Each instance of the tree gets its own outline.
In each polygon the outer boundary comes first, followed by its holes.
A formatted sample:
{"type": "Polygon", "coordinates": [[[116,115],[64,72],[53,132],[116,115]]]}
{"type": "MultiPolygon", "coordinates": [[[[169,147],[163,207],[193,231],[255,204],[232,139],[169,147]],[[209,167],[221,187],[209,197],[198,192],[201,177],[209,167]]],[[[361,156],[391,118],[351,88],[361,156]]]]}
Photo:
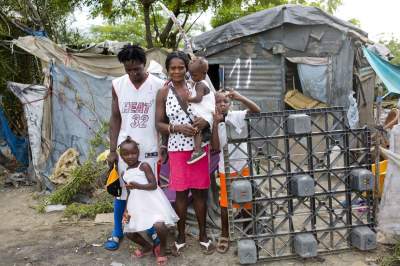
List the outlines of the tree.
{"type": "Polygon", "coordinates": [[[130,42],[144,46],[146,45],[146,41],[142,33],[145,31],[144,24],[136,21],[133,23],[125,21],[124,22],[116,24],[109,23],[105,25],[92,26],[90,30],[91,34],[90,39],[93,42],[98,43],[106,40],[121,41],[125,41],[129,40],[130,42]]]}
{"type": "Polygon", "coordinates": [[[359,19],[354,18],[350,19],[347,21],[358,27],[359,28],[361,28],[361,23],[359,19]]]}
{"type": "Polygon", "coordinates": [[[12,28],[17,28],[26,34],[26,31],[32,30],[35,31],[45,31],[49,38],[58,41],[62,38],[62,34],[66,31],[66,21],[69,14],[77,7],[78,7],[81,1],[77,0],[0,0],[0,18],[2,22],[0,29],[0,33],[7,35],[10,35],[12,28]]]}
{"type": "Polygon", "coordinates": [[[389,39],[385,40],[381,40],[380,43],[384,44],[391,52],[393,55],[393,57],[390,62],[393,64],[398,65],[400,65],[400,39],[394,36],[391,36],[389,39]]]}
{"type": "Polygon", "coordinates": [[[214,7],[219,0],[122,0],[118,1],[108,0],[85,0],[84,4],[90,7],[93,16],[101,15],[105,18],[112,24],[117,24],[121,22],[134,24],[143,23],[144,27],[144,36],[147,48],[157,46],[171,48],[177,48],[179,41],[179,32],[174,26],[173,20],[167,18],[167,16],[158,4],[161,3],[168,7],[181,22],[182,27],[187,30],[190,30],[191,26],[190,24],[192,15],[207,9],[209,5],[214,7]]]}
{"type": "Polygon", "coordinates": [[[333,13],[338,6],[342,4],[342,0],[255,0],[251,1],[245,0],[121,0],[117,1],[109,0],[84,0],[84,4],[90,7],[93,16],[101,15],[108,20],[110,24],[127,23],[134,25],[143,23],[147,48],[158,46],[177,49],[180,39],[179,32],[174,25],[173,21],[169,19],[159,5],[161,3],[168,7],[181,23],[182,27],[187,31],[189,31],[199,15],[210,8],[214,13],[212,21],[212,26],[216,27],[243,16],[264,9],[287,3],[311,5],[320,7],[328,12],[333,13]]]}

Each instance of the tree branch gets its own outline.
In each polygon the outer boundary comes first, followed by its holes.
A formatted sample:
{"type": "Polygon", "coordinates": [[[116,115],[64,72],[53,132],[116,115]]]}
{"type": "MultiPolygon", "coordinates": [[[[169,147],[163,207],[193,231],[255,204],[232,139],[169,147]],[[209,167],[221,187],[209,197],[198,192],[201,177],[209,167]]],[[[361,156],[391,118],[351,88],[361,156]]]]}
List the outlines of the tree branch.
{"type": "Polygon", "coordinates": [[[155,39],[158,40],[160,35],[156,19],[156,16],[154,10],[153,5],[151,5],[151,10],[153,15],[154,25],[155,35],[156,33],[155,39]]]}

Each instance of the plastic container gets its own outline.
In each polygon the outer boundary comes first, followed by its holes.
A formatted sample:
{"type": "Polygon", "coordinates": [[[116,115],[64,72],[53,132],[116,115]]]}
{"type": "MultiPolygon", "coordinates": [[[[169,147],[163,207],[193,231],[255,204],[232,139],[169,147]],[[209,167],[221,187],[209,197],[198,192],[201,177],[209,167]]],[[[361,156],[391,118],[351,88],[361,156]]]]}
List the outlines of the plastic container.
{"type": "MultiPolygon", "coordinates": [[[[379,177],[378,192],[376,195],[380,198],[383,192],[384,182],[386,174],[387,167],[388,161],[389,160],[383,160],[385,161],[380,161],[379,166],[379,177]]],[[[371,169],[374,174],[376,174],[375,164],[372,164],[372,165],[371,169]]]]}

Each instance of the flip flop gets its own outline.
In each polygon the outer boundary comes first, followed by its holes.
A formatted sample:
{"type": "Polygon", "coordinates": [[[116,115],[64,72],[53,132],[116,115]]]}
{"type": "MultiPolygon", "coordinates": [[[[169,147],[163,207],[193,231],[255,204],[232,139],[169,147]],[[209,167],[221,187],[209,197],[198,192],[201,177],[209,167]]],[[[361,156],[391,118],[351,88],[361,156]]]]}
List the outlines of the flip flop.
{"type": "Polygon", "coordinates": [[[219,237],[217,244],[217,246],[216,251],[221,254],[225,254],[229,249],[229,238],[225,237],[219,237]]]}
{"type": "Polygon", "coordinates": [[[210,239],[209,238],[208,242],[203,242],[199,241],[200,247],[202,248],[204,256],[205,255],[210,255],[214,253],[215,249],[215,247],[210,239]]]}
{"type": "Polygon", "coordinates": [[[107,239],[107,240],[103,245],[103,247],[107,250],[114,251],[118,249],[119,247],[120,238],[115,236],[111,236],[111,237],[107,239]]]}
{"type": "Polygon", "coordinates": [[[174,245],[172,249],[172,255],[178,257],[176,256],[180,256],[180,252],[184,247],[185,249],[186,243],[184,243],[178,244],[175,240],[174,245]]]}

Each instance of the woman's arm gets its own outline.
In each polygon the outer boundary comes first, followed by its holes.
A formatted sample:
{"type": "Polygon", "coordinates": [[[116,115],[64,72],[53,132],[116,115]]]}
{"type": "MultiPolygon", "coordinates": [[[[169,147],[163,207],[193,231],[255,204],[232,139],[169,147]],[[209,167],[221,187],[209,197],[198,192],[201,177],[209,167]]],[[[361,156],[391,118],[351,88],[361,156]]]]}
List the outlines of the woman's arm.
{"type": "Polygon", "coordinates": [[[158,132],[163,136],[168,136],[169,134],[169,124],[167,123],[166,108],[166,99],[168,92],[168,88],[169,87],[165,86],[163,88],[158,91],[156,98],[156,106],[155,121],[155,125],[158,132]]]}

